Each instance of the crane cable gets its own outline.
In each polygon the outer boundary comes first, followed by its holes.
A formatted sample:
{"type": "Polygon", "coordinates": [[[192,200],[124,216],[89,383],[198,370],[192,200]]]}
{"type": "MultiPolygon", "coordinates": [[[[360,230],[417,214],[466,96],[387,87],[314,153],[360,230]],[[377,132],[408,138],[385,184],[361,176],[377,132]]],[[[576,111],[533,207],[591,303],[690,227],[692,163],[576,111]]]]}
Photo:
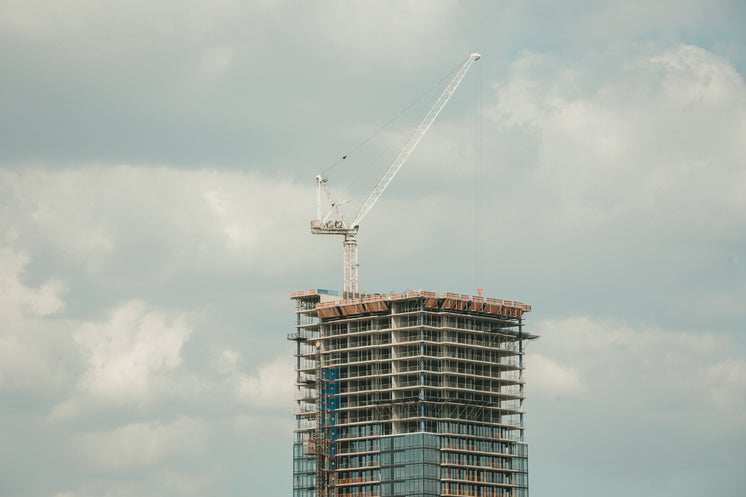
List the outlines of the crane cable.
{"type": "Polygon", "coordinates": [[[321,177],[326,177],[326,175],[372,139],[388,127],[400,117],[418,103],[426,96],[435,90],[441,88],[443,81],[451,78],[453,74],[459,70],[460,64],[450,71],[423,93],[418,98],[401,110],[393,117],[354,147],[321,172],[321,177]]]}
{"type": "Polygon", "coordinates": [[[475,239],[476,244],[475,251],[475,260],[476,282],[479,295],[481,296],[483,288],[484,278],[484,257],[485,247],[484,224],[484,182],[482,162],[482,88],[481,65],[477,65],[475,77],[475,113],[474,118],[475,140],[475,167],[476,171],[475,178],[476,182],[475,187],[475,217],[476,227],[475,239]]]}

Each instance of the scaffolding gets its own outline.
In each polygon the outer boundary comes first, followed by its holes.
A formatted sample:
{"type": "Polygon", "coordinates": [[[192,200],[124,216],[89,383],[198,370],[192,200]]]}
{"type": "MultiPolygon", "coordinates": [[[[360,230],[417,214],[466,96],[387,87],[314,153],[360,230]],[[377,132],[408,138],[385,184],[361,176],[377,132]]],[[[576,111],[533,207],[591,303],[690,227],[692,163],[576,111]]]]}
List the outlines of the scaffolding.
{"type": "Polygon", "coordinates": [[[343,298],[334,292],[313,290],[290,294],[296,302],[296,327],[287,337],[296,342],[296,433],[294,453],[294,497],[374,497],[406,493],[427,496],[459,495],[499,497],[528,497],[527,447],[524,441],[524,365],[525,342],[538,337],[524,332],[523,315],[532,308],[520,302],[475,296],[417,291],[387,294],[356,294],[354,298],[343,298]],[[400,477],[404,467],[385,454],[396,453],[398,441],[419,433],[431,434],[438,448],[430,450],[430,460],[417,462],[422,466],[407,471],[423,471],[421,489],[404,488],[412,483],[400,477]],[[431,474],[436,467],[437,479],[431,474]]]}

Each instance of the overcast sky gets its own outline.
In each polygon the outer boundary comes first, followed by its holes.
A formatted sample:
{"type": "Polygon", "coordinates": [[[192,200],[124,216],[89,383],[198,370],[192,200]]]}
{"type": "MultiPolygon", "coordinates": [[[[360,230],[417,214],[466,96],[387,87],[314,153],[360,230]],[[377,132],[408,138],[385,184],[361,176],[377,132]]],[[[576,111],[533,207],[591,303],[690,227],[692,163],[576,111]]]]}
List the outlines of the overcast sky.
{"type": "Polygon", "coordinates": [[[713,0],[480,2],[450,1],[313,2],[197,0],[3,0],[0,11],[0,495],[11,497],[291,496],[292,346],[285,338],[293,323],[292,290],[342,287],[341,239],[311,236],[307,225],[315,213],[314,176],[355,151],[329,174],[329,186],[352,207],[366,195],[433,97],[440,81],[475,49],[483,55],[360,229],[360,287],[377,293],[416,288],[493,296],[532,304],[527,328],[542,337],[528,346],[527,434],[530,450],[530,485],[532,496],[742,496],[746,487],[746,170],[746,2],[713,0]],[[374,132],[415,101],[420,102],[380,133],[374,132]]]}

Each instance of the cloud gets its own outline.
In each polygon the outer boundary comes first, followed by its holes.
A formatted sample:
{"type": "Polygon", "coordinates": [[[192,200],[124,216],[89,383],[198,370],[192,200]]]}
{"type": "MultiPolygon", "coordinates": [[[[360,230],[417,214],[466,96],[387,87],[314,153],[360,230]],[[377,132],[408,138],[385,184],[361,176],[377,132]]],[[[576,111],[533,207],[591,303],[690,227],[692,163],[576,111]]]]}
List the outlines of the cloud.
{"type": "Polygon", "coordinates": [[[158,394],[172,395],[177,381],[169,375],[178,368],[182,362],[181,351],[192,332],[186,315],[170,315],[150,308],[142,302],[133,301],[121,305],[112,311],[108,321],[82,323],[72,335],[84,359],[85,370],[78,380],[73,397],[54,407],[51,414],[53,419],[79,416],[89,411],[96,405],[146,405],[158,394]]]}
{"type": "Polygon", "coordinates": [[[249,374],[240,370],[241,356],[239,352],[231,350],[225,350],[219,355],[217,369],[228,377],[236,401],[247,404],[259,410],[286,410],[292,403],[294,397],[295,383],[294,367],[291,353],[284,354],[260,365],[256,368],[254,374],[249,374]]]}
{"type": "Polygon", "coordinates": [[[27,253],[0,246],[0,342],[0,391],[5,390],[29,392],[48,392],[59,388],[70,378],[69,359],[70,348],[64,336],[59,333],[69,329],[69,322],[54,319],[65,309],[64,295],[67,287],[58,279],[52,278],[35,287],[27,285],[24,281],[30,258],[27,253]]]}
{"type": "MultiPolygon", "coordinates": [[[[529,266],[538,279],[531,284],[532,291],[551,307],[551,294],[573,292],[576,302],[611,316],[623,300],[641,310],[641,319],[665,321],[667,327],[695,329],[717,322],[730,332],[738,329],[735,319],[742,319],[746,308],[730,301],[746,291],[746,281],[731,265],[746,243],[746,196],[746,151],[741,142],[746,130],[746,83],[730,62],[698,46],[676,45],[663,50],[642,44],[588,55],[587,59],[570,60],[526,51],[512,66],[508,78],[495,87],[497,103],[490,107],[491,133],[496,145],[487,144],[491,156],[500,158],[496,167],[486,168],[485,191],[496,192],[485,201],[484,212],[496,212],[494,219],[486,218],[487,244],[508,260],[520,260],[524,272],[529,266]],[[514,242],[506,239],[502,231],[508,222],[514,242]],[[693,301],[708,301],[711,306],[690,306],[693,301]]],[[[504,278],[506,273],[487,267],[494,279],[504,278]]],[[[518,284],[526,277],[517,273],[511,278],[518,284]]]]}
{"type": "MultiPolygon", "coordinates": [[[[65,377],[65,388],[58,391],[50,414],[53,420],[69,420],[118,407],[145,411],[163,400],[199,397],[211,388],[234,400],[276,408],[292,399],[292,363],[273,362],[260,366],[255,375],[240,370],[238,354],[224,389],[207,363],[209,351],[231,344],[231,337],[220,321],[234,312],[245,321],[246,303],[236,301],[235,289],[225,288],[225,281],[251,281],[260,302],[269,298],[258,286],[264,281],[272,289],[274,274],[286,275],[315,258],[314,251],[298,249],[311,241],[306,220],[312,213],[298,199],[314,200],[312,185],[303,189],[287,179],[213,170],[181,171],[173,169],[120,166],[116,167],[87,167],[58,171],[40,169],[0,170],[0,184],[8,194],[0,209],[0,218],[14,235],[6,237],[2,257],[4,298],[0,304],[6,322],[20,330],[41,326],[36,342],[16,333],[0,337],[0,353],[7,359],[0,368],[1,386],[25,385],[43,371],[56,386],[65,377]],[[27,267],[40,284],[35,288],[21,283],[27,267]],[[42,279],[49,265],[66,278],[42,279]],[[201,330],[206,315],[212,320],[210,339],[201,330]],[[185,348],[190,340],[195,341],[186,364],[185,348]],[[54,369],[65,366],[65,376],[54,369]]],[[[240,354],[252,361],[257,349],[240,354]]]]}
{"type": "MultiPolygon", "coordinates": [[[[661,410],[672,416],[694,416],[700,414],[700,406],[688,402],[696,398],[709,400],[708,404],[724,398],[741,399],[746,385],[746,362],[742,361],[743,348],[727,337],[704,331],[695,333],[666,330],[648,326],[634,327],[611,321],[600,321],[585,317],[577,317],[560,320],[545,320],[535,324],[542,338],[530,345],[528,369],[529,383],[537,387],[534,395],[551,397],[553,393],[563,394],[563,385],[568,383],[576,389],[572,391],[589,401],[602,392],[623,391],[634,385],[635,391],[634,398],[604,396],[603,402],[611,406],[641,409],[654,402],[661,410]],[[670,412],[661,402],[670,402],[670,412]],[[538,361],[538,372],[534,367],[534,361],[538,361]],[[586,386],[581,392],[579,385],[586,386]]],[[[739,423],[742,418],[722,403],[717,415],[728,424],[739,423]]]]}
{"type": "Polygon", "coordinates": [[[329,43],[332,49],[338,50],[344,46],[346,55],[354,67],[361,62],[372,63],[384,61],[395,62],[401,65],[411,65],[412,50],[402,50],[401,47],[410,47],[423,39],[432,38],[441,28],[445,19],[454,12],[455,2],[438,0],[429,4],[427,9],[423,9],[417,1],[403,1],[392,4],[382,3],[349,4],[345,2],[334,1],[325,3],[308,13],[314,21],[308,24],[313,26],[313,34],[329,43]],[[393,48],[388,51],[385,47],[393,48]]]}
{"type": "Polygon", "coordinates": [[[245,455],[246,443],[262,443],[281,434],[289,445],[293,382],[291,354],[258,367],[255,376],[242,371],[240,354],[220,346],[234,345],[210,326],[209,346],[184,352],[193,336],[204,335],[203,319],[193,310],[162,309],[141,300],[122,301],[99,315],[69,316],[63,295],[67,286],[56,280],[42,280],[37,286],[26,283],[35,261],[25,253],[5,247],[0,252],[1,281],[4,294],[0,304],[0,393],[9,407],[4,421],[12,435],[0,456],[5,468],[2,477],[12,494],[14,488],[45,488],[48,495],[125,497],[135,495],[203,495],[205,488],[223,488],[223,480],[215,481],[230,465],[224,455],[205,465],[205,453],[218,439],[225,454],[237,457],[245,455]],[[32,459],[43,465],[45,459],[58,461],[64,474],[35,487],[27,469],[32,459]],[[210,363],[209,350],[225,350],[218,361],[210,363]],[[27,450],[17,452],[22,440],[27,450]]]}
{"type": "Polygon", "coordinates": [[[181,418],[171,422],[154,421],[128,424],[108,432],[99,432],[86,435],[82,438],[82,449],[92,464],[108,470],[127,471],[136,468],[146,468],[158,465],[168,458],[197,456],[204,450],[207,436],[207,428],[202,420],[191,418],[181,418]]]}
{"type": "Polygon", "coordinates": [[[703,373],[709,385],[710,397],[716,406],[721,410],[732,413],[737,417],[740,415],[740,420],[746,427],[746,361],[738,358],[727,358],[719,363],[704,368],[703,373]]]}
{"type": "MultiPolygon", "coordinates": [[[[138,8],[132,8],[134,4],[117,0],[113,1],[106,7],[83,0],[71,0],[66,9],[42,0],[19,1],[11,0],[4,3],[1,10],[3,14],[0,24],[4,31],[22,39],[49,40],[58,40],[69,43],[100,36],[104,30],[109,29],[118,32],[133,24],[139,24],[139,28],[150,36],[154,33],[169,35],[172,29],[178,27],[193,35],[211,31],[215,25],[233,13],[238,2],[230,0],[216,1],[213,9],[208,9],[197,2],[178,3],[171,0],[161,0],[155,3],[143,2],[135,2],[138,8]],[[167,20],[163,19],[167,13],[167,20]]],[[[114,38],[108,42],[113,45],[124,41],[114,38]]]]}
{"type": "Polygon", "coordinates": [[[67,373],[48,352],[23,338],[12,336],[0,336],[0,391],[20,391],[28,393],[40,390],[47,390],[60,385],[61,381],[60,373],[65,377],[67,373]]]}
{"type": "Polygon", "coordinates": [[[741,190],[746,181],[746,152],[739,143],[746,130],[746,86],[740,76],[728,62],[698,47],[683,45],[664,53],[626,61],[613,58],[603,63],[602,67],[619,66],[602,79],[591,71],[559,67],[545,56],[528,54],[515,63],[509,81],[498,87],[499,104],[493,109],[493,119],[502,126],[525,126],[536,136],[539,162],[534,173],[537,181],[551,186],[568,221],[583,222],[595,227],[612,219],[625,219],[652,210],[657,211],[648,219],[657,224],[663,219],[681,229],[701,228],[725,237],[727,222],[736,223],[740,219],[728,217],[746,206],[741,190]]]}
{"type": "Polygon", "coordinates": [[[583,380],[578,370],[570,366],[566,366],[540,354],[531,354],[531,366],[529,370],[529,375],[532,395],[536,393],[550,396],[555,395],[557,396],[569,394],[571,395],[582,391],[584,387],[583,380]]]}
{"type": "Polygon", "coordinates": [[[74,339],[85,355],[88,369],[81,380],[81,386],[93,395],[124,399],[140,398],[149,396],[153,377],[159,373],[171,371],[181,364],[181,348],[190,335],[191,330],[182,316],[171,317],[150,309],[140,302],[129,302],[114,310],[108,322],[86,324],[74,334],[74,339]]]}
{"type": "Polygon", "coordinates": [[[659,423],[667,419],[678,422],[688,422],[707,412],[712,419],[717,419],[723,428],[745,422],[740,410],[734,408],[742,403],[746,393],[746,365],[743,347],[729,338],[710,332],[679,332],[647,326],[633,327],[612,321],[601,321],[583,317],[559,320],[546,320],[536,323],[541,339],[530,345],[527,370],[528,380],[534,399],[548,398],[565,393],[562,387],[568,382],[575,387],[575,402],[593,404],[603,410],[621,409],[638,419],[646,418],[659,423]],[[653,406],[656,420],[643,414],[653,406]],[[578,387],[578,382],[585,386],[581,391],[578,387]]]}
{"type": "Polygon", "coordinates": [[[213,170],[181,171],[175,169],[119,166],[115,167],[87,167],[58,171],[29,168],[18,171],[0,170],[0,184],[4,185],[9,199],[0,211],[0,218],[16,236],[16,243],[23,243],[32,253],[41,251],[62,262],[80,265],[93,277],[116,276],[117,284],[136,284],[143,275],[154,284],[176,271],[204,268],[209,271],[248,270],[270,273],[295,267],[307,261],[307,257],[291,257],[291,244],[307,231],[304,220],[313,214],[314,185],[298,186],[288,179],[268,177],[254,173],[217,172],[213,170]],[[285,257],[272,257],[279,247],[286,247],[285,257]],[[127,279],[135,270],[138,280],[127,279]],[[295,231],[282,229],[289,226],[296,227],[295,231]]]}
{"type": "MultiPolygon", "coordinates": [[[[646,489],[645,494],[653,495],[656,488],[669,488],[690,470],[719,477],[724,490],[733,484],[735,448],[745,443],[746,419],[743,414],[746,395],[746,352],[740,342],[708,331],[684,332],[649,326],[632,326],[609,320],[575,317],[540,321],[536,325],[540,338],[528,346],[526,359],[527,393],[527,436],[532,449],[532,465],[544,468],[544,474],[535,488],[537,492],[549,487],[548,481],[560,482],[555,491],[562,493],[570,491],[572,480],[583,475],[595,475],[587,483],[589,489],[610,488],[609,495],[624,495],[622,490],[632,483],[646,489]]],[[[706,483],[690,482],[693,491],[702,491],[706,483]]]]}
{"type": "Polygon", "coordinates": [[[0,292],[2,296],[0,308],[4,322],[11,324],[13,319],[18,319],[20,314],[42,317],[55,314],[64,309],[65,304],[62,298],[66,288],[62,282],[56,279],[50,279],[35,289],[27,286],[22,282],[22,277],[29,263],[29,256],[25,253],[0,246],[0,260],[2,264],[0,268],[0,292]]]}

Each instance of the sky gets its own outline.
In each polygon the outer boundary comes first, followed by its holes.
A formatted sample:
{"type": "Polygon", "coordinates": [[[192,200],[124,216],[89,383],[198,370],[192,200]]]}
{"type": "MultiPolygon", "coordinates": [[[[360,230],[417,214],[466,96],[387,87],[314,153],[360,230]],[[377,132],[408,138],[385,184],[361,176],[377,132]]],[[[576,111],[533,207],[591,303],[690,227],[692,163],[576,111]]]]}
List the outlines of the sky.
{"type": "Polygon", "coordinates": [[[316,215],[315,175],[328,170],[329,185],[351,214],[391,161],[447,76],[475,49],[483,55],[360,228],[360,289],[379,292],[413,289],[492,296],[531,304],[526,330],[541,336],[527,346],[526,422],[532,496],[742,496],[746,485],[746,139],[746,3],[738,0],[580,1],[341,1],[5,0],[0,3],[0,468],[0,497],[291,496],[293,405],[292,290],[342,287],[341,239],[311,236],[308,223],[316,215]]]}

